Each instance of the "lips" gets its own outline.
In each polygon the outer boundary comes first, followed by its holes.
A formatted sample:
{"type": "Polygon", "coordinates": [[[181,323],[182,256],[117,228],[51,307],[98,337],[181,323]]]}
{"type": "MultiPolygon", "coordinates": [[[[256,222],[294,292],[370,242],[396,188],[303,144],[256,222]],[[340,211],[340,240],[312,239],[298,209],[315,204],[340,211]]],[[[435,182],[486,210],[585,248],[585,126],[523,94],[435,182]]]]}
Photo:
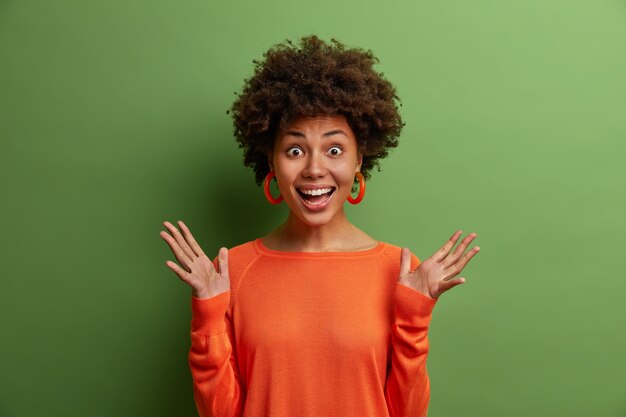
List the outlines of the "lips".
{"type": "Polygon", "coordinates": [[[305,194],[299,190],[297,190],[300,200],[305,207],[311,210],[316,211],[322,210],[326,207],[333,196],[336,188],[332,187],[332,190],[329,192],[319,196],[311,196],[305,194]]]}

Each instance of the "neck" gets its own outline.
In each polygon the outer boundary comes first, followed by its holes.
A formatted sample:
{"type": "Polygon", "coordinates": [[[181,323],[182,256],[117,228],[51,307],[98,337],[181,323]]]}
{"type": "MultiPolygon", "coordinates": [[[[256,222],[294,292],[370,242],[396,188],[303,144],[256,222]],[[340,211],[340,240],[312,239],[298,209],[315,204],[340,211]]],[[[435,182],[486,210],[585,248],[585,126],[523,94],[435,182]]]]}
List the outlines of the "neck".
{"type": "Polygon", "coordinates": [[[281,242],[281,246],[293,251],[327,251],[335,249],[340,249],[350,245],[355,236],[357,235],[358,229],[348,221],[344,211],[342,209],[330,222],[320,225],[310,225],[304,222],[290,211],[289,215],[286,221],[275,230],[275,235],[281,242]]]}

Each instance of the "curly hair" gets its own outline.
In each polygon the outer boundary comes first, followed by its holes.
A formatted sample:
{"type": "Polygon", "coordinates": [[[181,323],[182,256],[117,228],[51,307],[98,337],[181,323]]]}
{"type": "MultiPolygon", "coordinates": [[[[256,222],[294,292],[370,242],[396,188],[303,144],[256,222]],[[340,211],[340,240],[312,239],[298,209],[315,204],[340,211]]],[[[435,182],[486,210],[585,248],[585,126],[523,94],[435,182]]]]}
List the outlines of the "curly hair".
{"type": "Polygon", "coordinates": [[[300,45],[295,45],[289,40],[274,46],[264,53],[264,61],[253,60],[255,67],[254,74],[245,81],[243,89],[227,113],[232,112],[234,133],[240,148],[244,148],[244,165],[254,169],[257,184],[261,185],[270,170],[267,158],[273,147],[277,133],[299,117],[309,117],[343,115],[356,136],[358,149],[363,155],[361,171],[365,179],[369,179],[371,169],[377,167],[380,173],[379,159],[386,157],[390,149],[398,146],[397,140],[404,125],[399,114],[396,102],[401,105],[394,86],[384,78],[384,74],[375,71],[372,66],[379,61],[371,51],[358,48],[349,48],[335,39],[331,39],[331,44],[326,43],[314,34],[300,38],[300,45]]]}

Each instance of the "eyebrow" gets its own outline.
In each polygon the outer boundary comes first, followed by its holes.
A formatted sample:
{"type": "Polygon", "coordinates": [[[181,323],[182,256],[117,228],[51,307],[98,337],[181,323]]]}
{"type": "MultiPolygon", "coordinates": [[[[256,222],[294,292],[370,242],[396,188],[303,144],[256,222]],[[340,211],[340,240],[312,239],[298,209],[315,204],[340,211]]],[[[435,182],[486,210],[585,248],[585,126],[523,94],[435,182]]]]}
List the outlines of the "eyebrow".
{"type": "MultiPolygon", "coordinates": [[[[349,136],[346,133],[340,129],[336,129],[325,133],[324,132],[323,137],[329,137],[337,134],[341,134],[347,137],[349,136]]],[[[285,133],[285,135],[289,135],[299,137],[306,137],[302,132],[293,130],[290,130],[285,133]]]]}

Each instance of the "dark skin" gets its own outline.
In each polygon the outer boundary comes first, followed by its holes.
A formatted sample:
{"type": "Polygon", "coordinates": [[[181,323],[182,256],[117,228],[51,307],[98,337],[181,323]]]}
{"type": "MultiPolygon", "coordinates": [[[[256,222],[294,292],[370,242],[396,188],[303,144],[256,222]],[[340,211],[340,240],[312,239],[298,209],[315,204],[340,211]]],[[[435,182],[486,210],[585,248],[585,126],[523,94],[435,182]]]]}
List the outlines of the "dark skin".
{"type": "Polygon", "coordinates": [[[465,277],[451,279],[459,274],[467,264],[480,249],[477,245],[467,252],[464,251],[478,234],[472,233],[464,238],[454,251],[452,250],[462,234],[462,229],[453,234],[447,242],[436,252],[432,256],[420,263],[415,271],[410,271],[410,252],[408,248],[402,248],[400,275],[399,282],[431,298],[438,298],[442,294],[457,285],[465,283],[465,277]]]}
{"type": "Polygon", "coordinates": [[[164,225],[173,236],[161,230],[160,235],[167,243],[183,268],[171,261],[167,261],[166,265],[176,273],[181,280],[192,287],[192,295],[198,298],[211,298],[231,289],[228,270],[228,252],[226,247],[220,248],[218,255],[218,265],[219,271],[216,271],[212,262],[202,250],[188,228],[182,221],[178,222],[181,232],[167,220],[164,225]]]}
{"type": "MultiPolygon", "coordinates": [[[[206,298],[213,297],[229,290],[230,284],[228,269],[228,250],[224,247],[220,248],[218,255],[218,270],[215,269],[212,262],[202,250],[188,228],[182,221],[178,222],[181,232],[167,220],[164,225],[172,235],[161,230],[160,236],[167,242],[176,258],[184,268],[171,261],[167,261],[166,265],[176,273],[180,279],[192,287],[192,295],[198,298],[206,298]]],[[[439,298],[441,294],[458,285],[466,282],[464,277],[452,279],[460,273],[480,248],[477,246],[466,252],[464,251],[478,234],[472,233],[465,237],[453,252],[452,250],[462,234],[462,229],[452,235],[432,256],[420,263],[416,271],[410,271],[410,251],[407,247],[402,249],[399,283],[415,290],[431,298],[439,298]]]]}
{"type": "MultiPolygon", "coordinates": [[[[356,173],[361,169],[362,156],[358,151],[356,136],[343,115],[307,117],[296,119],[276,138],[274,149],[268,159],[271,170],[275,172],[281,193],[290,209],[290,215],[284,224],[264,238],[265,242],[277,246],[279,251],[356,251],[371,247],[378,242],[350,223],[344,212],[344,206],[356,173]],[[312,212],[304,207],[296,190],[301,184],[322,184],[336,188],[334,195],[324,210],[312,212]]],[[[229,290],[230,284],[228,273],[228,248],[221,248],[218,255],[218,272],[202,250],[185,224],[179,221],[180,232],[170,222],[164,222],[171,235],[161,231],[161,236],[169,245],[182,268],[170,261],[166,263],[181,279],[192,287],[194,296],[200,298],[211,297],[229,290]]],[[[459,230],[432,256],[421,263],[415,271],[410,271],[411,253],[408,248],[402,248],[398,282],[431,298],[437,298],[446,291],[465,282],[465,278],[451,279],[459,274],[480,248],[475,247],[465,253],[467,247],[477,235],[472,233],[462,240],[455,251],[451,251],[463,232],[459,230]]]]}

